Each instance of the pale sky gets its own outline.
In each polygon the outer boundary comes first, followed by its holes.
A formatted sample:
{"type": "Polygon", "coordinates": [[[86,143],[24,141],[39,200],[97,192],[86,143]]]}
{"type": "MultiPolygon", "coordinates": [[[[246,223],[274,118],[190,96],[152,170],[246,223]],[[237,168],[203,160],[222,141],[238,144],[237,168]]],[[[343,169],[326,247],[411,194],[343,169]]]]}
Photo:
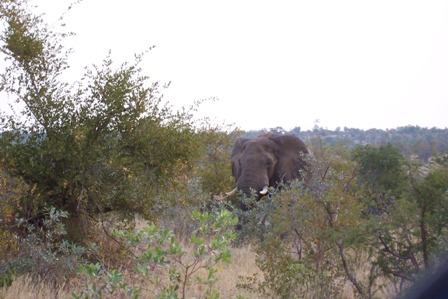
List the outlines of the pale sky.
{"type": "MultiPolygon", "coordinates": [[[[84,67],[100,63],[111,49],[114,62],[132,61],[134,53],[142,52],[153,45],[157,46],[144,58],[142,68],[152,79],[164,82],[171,81],[171,86],[165,93],[165,99],[176,107],[189,106],[196,100],[214,97],[219,100],[202,105],[198,116],[206,115],[219,124],[225,122],[246,130],[276,127],[311,129],[317,119],[320,126],[332,129],[338,127],[386,129],[409,125],[448,128],[448,1],[364,1],[360,0],[348,1],[257,1],[247,0],[205,1],[133,0],[120,1],[102,0],[85,0],[68,11],[65,20],[67,28],[77,33],[66,43],[75,50],[71,60],[73,77],[79,79],[84,67]]],[[[34,0],[48,23],[53,25],[72,0],[34,0]]]]}

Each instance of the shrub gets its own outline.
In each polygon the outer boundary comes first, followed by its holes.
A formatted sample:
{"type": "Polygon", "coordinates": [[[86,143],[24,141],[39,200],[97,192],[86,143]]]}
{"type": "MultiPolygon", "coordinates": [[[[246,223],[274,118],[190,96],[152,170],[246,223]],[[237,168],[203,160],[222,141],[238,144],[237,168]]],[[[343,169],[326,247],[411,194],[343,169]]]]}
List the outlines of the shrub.
{"type": "Polygon", "coordinates": [[[44,215],[43,222],[38,225],[29,223],[22,219],[18,219],[18,225],[23,225],[26,229],[27,233],[25,237],[19,237],[19,247],[17,256],[10,260],[0,265],[0,274],[6,276],[10,273],[15,273],[21,275],[26,273],[53,283],[59,283],[66,282],[69,278],[74,277],[79,265],[85,262],[83,255],[87,253],[88,249],[69,242],[65,239],[66,235],[66,231],[61,219],[69,217],[67,212],[59,211],[53,208],[49,208],[44,215]]]}
{"type": "Polygon", "coordinates": [[[187,287],[192,284],[200,285],[205,298],[219,298],[219,293],[212,288],[216,282],[217,265],[222,262],[231,263],[231,257],[229,246],[236,236],[231,229],[238,221],[229,211],[223,210],[216,214],[193,212],[192,216],[193,220],[198,222],[198,229],[191,234],[189,241],[193,256],[188,256],[187,252],[176,239],[172,231],[158,227],[154,224],[147,225],[143,229],[135,231],[115,231],[113,235],[126,242],[128,247],[133,248],[135,269],[134,274],[146,283],[141,286],[129,285],[123,281],[123,274],[116,270],[108,270],[103,268],[98,264],[93,264],[82,268],[86,282],[83,291],[79,294],[74,294],[74,298],[88,298],[101,297],[105,293],[116,296],[125,295],[137,298],[144,287],[149,283],[154,292],[155,298],[187,298],[187,287]],[[205,271],[205,276],[198,275],[200,271],[205,271]]]}

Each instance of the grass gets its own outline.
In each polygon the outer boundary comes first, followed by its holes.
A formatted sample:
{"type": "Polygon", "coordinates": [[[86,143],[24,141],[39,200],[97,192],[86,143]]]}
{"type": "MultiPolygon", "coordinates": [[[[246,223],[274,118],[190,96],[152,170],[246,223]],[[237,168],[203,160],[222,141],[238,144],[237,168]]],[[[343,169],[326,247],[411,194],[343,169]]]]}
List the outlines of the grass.
{"type": "MultiPolygon", "coordinates": [[[[223,265],[219,267],[219,271],[216,276],[218,280],[214,288],[220,292],[222,298],[235,298],[238,294],[245,298],[254,299],[259,298],[263,299],[260,294],[241,290],[236,287],[239,275],[249,277],[256,273],[258,278],[263,277],[255,262],[256,256],[250,245],[239,248],[232,248],[233,263],[229,265],[223,265]]],[[[58,286],[51,285],[39,280],[33,280],[30,276],[26,275],[25,276],[17,277],[9,288],[0,288],[0,298],[5,299],[46,299],[50,298],[61,299],[73,298],[70,293],[75,292],[79,293],[82,287],[79,281],[73,281],[66,285],[58,286]]],[[[188,298],[200,298],[205,292],[196,285],[192,285],[188,291],[188,298]]],[[[344,284],[343,298],[356,298],[351,286],[348,282],[344,284]]],[[[151,286],[145,285],[140,298],[152,298],[151,286]]],[[[379,298],[389,298],[394,291],[390,290],[381,294],[377,294],[379,298]]],[[[366,267],[360,266],[358,271],[363,272],[367,271],[366,267]]],[[[131,283],[140,284],[139,280],[131,283]]],[[[116,296],[108,298],[118,298],[116,296]]]]}
{"type": "MultiPolygon", "coordinates": [[[[217,266],[218,272],[215,274],[217,281],[213,288],[220,293],[220,298],[236,298],[238,294],[248,299],[257,298],[274,298],[271,296],[263,296],[258,293],[251,293],[248,291],[236,288],[240,281],[239,277],[252,277],[255,273],[258,280],[263,279],[263,274],[258,267],[256,263],[256,255],[253,248],[249,245],[240,247],[231,249],[232,255],[232,263],[228,265],[224,264],[217,266]]],[[[0,288],[0,299],[58,298],[59,299],[72,298],[72,293],[80,294],[84,286],[79,276],[71,280],[67,284],[61,285],[50,284],[40,279],[36,279],[29,275],[16,277],[11,287],[5,288],[0,288]]],[[[123,262],[124,256],[118,252],[116,246],[105,246],[108,244],[115,244],[108,238],[103,237],[99,230],[96,241],[103,246],[103,255],[111,257],[114,256],[119,259],[121,264],[120,271],[125,275],[127,284],[143,288],[140,298],[153,298],[155,293],[155,286],[150,284],[147,280],[142,281],[143,277],[127,274],[128,272],[123,262]]],[[[368,276],[369,266],[368,255],[363,253],[358,253],[357,264],[353,266],[357,269],[354,274],[359,279],[364,279],[368,276]]],[[[188,286],[187,294],[187,298],[203,298],[205,293],[204,286],[193,283],[188,286]]],[[[355,298],[352,285],[347,281],[343,283],[342,298],[355,298]]],[[[378,298],[390,298],[394,293],[389,284],[388,288],[377,294],[378,298]]],[[[141,229],[146,223],[143,219],[138,219],[136,223],[137,228],[141,229]]],[[[185,240],[182,245],[186,251],[191,251],[185,240]]],[[[120,298],[115,295],[110,297],[105,296],[102,298],[120,298]]],[[[111,263],[110,267],[116,267],[118,263],[111,263]]],[[[314,294],[308,293],[309,298],[312,298],[314,294]]],[[[204,275],[206,271],[198,273],[198,275],[204,275]]],[[[184,233],[185,236],[189,234],[184,233]]]]}
{"type": "MultiPolygon", "coordinates": [[[[230,265],[222,265],[217,274],[218,281],[215,287],[220,293],[222,298],[234,298],[238,295],[242,295],[246,298],[261,298],[256,294],[251,294],[240,290],[236,288],[239,275],[251,276],[254,271],[259,271],[255,263],[255,254],[249,245],[245,247],[232,249],[233,263],[230,265]]],[[[26,275],[25,276],[17,277],[9,288],[0,288],[0,298],[5,299],[44,299],[53,298],[61,299],[72,298],[71,293],[74,291],[79,292],[81,285],[75,281],[71,282],[70,285],[55,286],[46,283],[41,280],[33,280],[30,276],[26,275]]],[[[201,289],[195,289],[191,288],[188,293],[190,298],[198,296],[203,293],[201,289]]],[[[143,291],[140,298],[151,298],[151,293],[148,286],[145,286],[146,291],[143,291]]],[[[134,282],[137,284],[140,282],[134,282]]]]}
{"type": "MultiPolygon", "coordinates": [[[[251,299],[259,298],[264,299],[259,293],[252,293],[236,288],[239,281],[239,276],[250,277],[257,272],[257,278],[262,280],[263,274],[256,264],[256,255],[250,244],[239,248],[232,248],[232,264],[224,264],[218,267],[218,273],[216,274],[217,282],[214,288],[221,294],[220,298],[234,298],[238,295],[251,299]]],[[[44,299],[51,298],[64,299],[73,298],[71,294],[75,292],[79,294],[82,289],[82,284],[78,278],[73,280],[68,284],[56,286],[51,284],[45,283],[43,280],[35,279],[28,275],[16,277],[11,286],[7,288],[0,288],[0,298],[5,299],[44,299]]],[[[140,298],[153,298],[154,294],[152,291],[153,287],[147,283],[142,285],[138,277],[135,277],[127,283],[142,286],[143,290],[141,294],[140,298]]],[[[360,278],[367,276],[368,268],[367,255],[362,254],[361,260],[357,266],[356,276],[360,278]]],[[[187,298],[203,298],[204,290],[194,283],[189,288],[187,294],[187,298]]],[[[342,292],[343,298],[356,298],[352,286],[349,282],[345,282],[342,292]]],[[[381,292],[376,294],[378,298],[391,298],[396,294],[389,284],[389,287],[381,292]]],[[[117,298],[116,296],[110,297],[105,296],[104,298],[117,298]]],[[[311,299],[313,294],[309,294],[311,299]]],[[[274,298],[271,296],[264,298],[274,298]]]]}
{"type": "Polygon", "coordinates": [[[253,294],[240,290],[236,288],[239,276],[251,276],[255,273],[258,273],[258,277],[262,277],[262,272],[258,268],[255,261],[256,257],[249,244],[249,246],[239,248],[235,248],[232,250],[233,262],[231,265],[224,265],[222,271],[218,272],[217,276],[218,280],[217,287],[223,298],[234,298],[238,294],[243,296],[246,298],[259,298],[258,294],[253,294]]]}
{"type": "Polygon", "coordinates": [[[19,277],[15,278],[11,286],[7,288],[0,288],[0,298],[5,299],[32,299],[67,298],[71,298],[70,294],[67,290],[64,285],[56,287],[45,283],[40,280],[36,280],[27,275],[19,277]]]}

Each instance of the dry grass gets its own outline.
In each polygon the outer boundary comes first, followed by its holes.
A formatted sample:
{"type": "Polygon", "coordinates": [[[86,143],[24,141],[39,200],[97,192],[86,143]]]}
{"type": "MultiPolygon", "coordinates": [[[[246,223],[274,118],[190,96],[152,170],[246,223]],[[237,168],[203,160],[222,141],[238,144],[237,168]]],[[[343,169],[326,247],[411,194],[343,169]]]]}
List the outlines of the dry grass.
{"type": "Polygon", "coordinates": [[[11,287],[5,288],[0,288],[0,298],[5,299],[48,299],[55,298],[59,299],[72,298],[69,291],[65,290],[64,286],[56,287],[47,284],[39,280],[37,281],[33,279],[30,276],[26,275],[25,276],[17,277],[14,281],[11,287]]]}
{"type": "Polygon", "coordinates": [[[259,298],[258,294],[253,294],[239,290],[236,287],[238,280],[238,276],[251,276],[255,273],[258,273],[258,277],[262,279],[262,273],[256,264],[255,259],[256,257],[250,246],[246,246],[241,248],[236,248],[232,250],[233,263],[230,265],[225,265],[221,271],[217,273],[218,282],[216,287],[221,294],[223,298],[234,298],[238,294],[243,296],[246,298],[259,298]]]}
{"type": "MultiPolygon", "coordinates": [[[[237,295],[241,295],[245,298],[264,298],[258,293],[252,293],[237,288],[237,284],[240,276],[247,277],[252,277],[254,273],[257,273],[257,279],[263,279],[263,274],[256,264],[256,254],[249,244],[247,246],[232,249],[232,264],[228,265],[224,264],[217,267],[219,271],[215,274],[217,281],[214,287],[221,295],[220,298],[236,298],[237,295]]],[[[56,287],[41,280],[33,280],[30,276],[26,275],[15,279],[11,287],[7,288],[0,288],[0,298],[4,299],[59,298],[63,299],[72,298],[72,292],[79,294],[83,288],[83,284],[80,279],[76,278],[66,285],[56,287]]],[[[136,277],[127,274],[128,284],[142,287],[142,292],[139,298],[154,298],[155,288],[146,281],[143,283],[136,277]]],[[[361,254],[354,259],[359,262],[353,266],[357,268],[355,275],[359,279],[364,279],[368,276],[369,266],[368,256],[362,252],[357,254],[361,254]]],[[[205,291],[203,286],[192,283],[187,291],[187,298],[203,298],[205,291]]],[[[343,298],[355,298],[351,282],[345,282],[342,292],[343,298]]],[[[110,253],[107,255],[116,255],[123,258],[123,256],[112,247],[102,246],[105,251],[110,253]]],[[[388,289],[377,295],[381,298],[387,298],[392,296],[392,290],[388,289]]],[[[136,223],[137,229],[140,229],[147,223],[139,218],[136,223]]],[[[183,241],[183,248],[188,251],[188,245],[183,241]]],[[[121,298],[116,296],[111,297],[112,298],[121,298]]],[[[204,272],[198,274],[203,276],[204,272]]],[[[105,239],[103,243],[107,243],[105,239]]],[[[126,270],[122,272],[126,274],[126,270]]],[[[113,263],[109,266],[114,266],[113,263]]]]}
{"type": "MultiPolygon", "coordinates": [[[[238,275],[250,276],[255,272],[259,271],[255,262],[255,254],[248,245],[248,247],[236,248],[232,249],[233,263],[230,265],[223,265],[218,267],[219,271],[216,275],[218,279],[217,283],[215,287],[220,293],[222,298],[234,298],[238,295],[242,295],[246,298],[261,298],[256,294],[251,294],[237,289],[236,285],[238,281],[238,275]]],[[[81,289],[81,284],[72,281],[70,286],[63,286],[55,287],[38,280],[34,280],[29,276],[26,275],[15,279],[11,287],[7,288],[0,288],[0,298],[5,299],[44,299],[53,298],[61,299],[72,298],[71,293],[74,291],[78,293],[81,289]]],[[[204,294],[204,290],[193,284],[188,291],[188,298],[196,297],[200,298],[204,294]]],[[[152,298],[152,293],[146,285],[140,297],[141,298],[152,298]]]]}
{"type": "MultiPolygon", "coordinates": [[[[252,293],[238,289],[236,286],[239,280],[239,276],[251,277],[254,273],[258,273],[257,275],[258,279],[263,277],[255,262],[256,255],[250,246],[238,248],[232,248],[233,264],[218,266],[219,272],[215,275],[218,280],[214,288],[221,294],[221,298],[235,298],[238,294],[250,299],[263,298],[260,294],[252,293]]],[[[73,292],[80,293],[82,286],[78,281],[72,281],[70,285],[55,287],[38,280],[34,280],[29,276],[23,276],[15,279],[11,287],[7,288],[0,288],[0,298],[5,299],[45,299],[50,298],[65,299],[72,298],[71,293],[73,292]]],[[[204,296],[204,289],[193,283],[188,290],[187,294],[187,298],[200,298],[204,296]]],[[[346,281],[342,294],[343,298],[355,298],[352,285],[346,281]]],[[[368,270],[367,263],[360,263],[355,275],[359,278],[367,274],[368,270]]],[[[151,286],[145,285],[140,298],[152,298],[153,294],[151,286]]],[[[389,289],[379,294],[377,294],[378,298],[389,298],[394,296],[393,291],[389,289]]]]}

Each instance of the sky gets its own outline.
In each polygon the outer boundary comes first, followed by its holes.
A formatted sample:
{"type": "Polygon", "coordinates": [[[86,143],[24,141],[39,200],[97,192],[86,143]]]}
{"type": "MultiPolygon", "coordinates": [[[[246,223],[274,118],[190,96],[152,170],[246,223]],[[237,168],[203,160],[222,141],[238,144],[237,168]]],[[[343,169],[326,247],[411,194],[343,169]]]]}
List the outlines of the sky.
{"type": "MultiPolygon", "coordinates": [[[[170,88],[164,92],[165,98],[175,109],[193,104],[195,100],[216,98],[201,105],[197,117],[207,116],[216,124],[230,124],[245,130],[256,130],[275,127],[311,129],[317,122],[320,127],[331,129],[348,127],[367,130],[371,128],[386,129],[409,125],[448,128],[448,1],[381,0],[377,1],[299,1],[228,0],[224,1],[170,0],[84,0],[68,11],[64,20],[68,29],[77,34],[65,42],[75,50],[70,59],[72,77],[79,79],[84,67],[99,64],[111,50],[113,60],[119,62],[132,61],[135,53],[140,53],[155,45],[142,62],[143,71],[154,81],[171,82],[170,88]]],[[[33,0],[48,23],[56,28],[58,18],[73,0],[33,0]]]]}

